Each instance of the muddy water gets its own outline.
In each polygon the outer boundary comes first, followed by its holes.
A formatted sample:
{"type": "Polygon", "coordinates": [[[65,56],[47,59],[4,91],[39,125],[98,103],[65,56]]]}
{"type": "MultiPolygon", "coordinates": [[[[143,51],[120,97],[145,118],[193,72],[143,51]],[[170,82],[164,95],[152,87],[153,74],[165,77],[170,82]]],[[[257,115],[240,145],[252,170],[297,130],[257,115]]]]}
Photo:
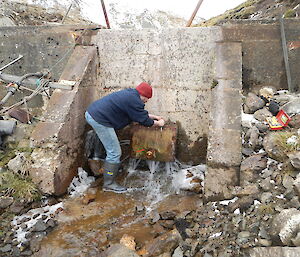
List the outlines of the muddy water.
{"type": "Polygon", "coordinates": [[[117,194],[110,192],[103,192],[99,187],[95,200],[89,204],[85,204],[82,198],[70,198],[65,201],[64,205],[64,209],[59,215],[59,223],[58,227],[43,239],[40,251],[33,256],[99,256],[99,253],[105,249],[110,244],[118,243],[124,234],[126,234],[134,237],[138,248],[140,248],[148,241],[154,238],[156,233],[148,222],[152,211],[155,209],[160,212],[173,210],[179,213],[189,210],[194,210],[202,204],[199,195],[172,195],[160,197],[161,201],[155,203],[155,205],[147,199],[145,192],[133,191],[126,194],[117,194]],[[146,208],[142,214],[137,213],[136,206],[143,204],[146,208]]]}

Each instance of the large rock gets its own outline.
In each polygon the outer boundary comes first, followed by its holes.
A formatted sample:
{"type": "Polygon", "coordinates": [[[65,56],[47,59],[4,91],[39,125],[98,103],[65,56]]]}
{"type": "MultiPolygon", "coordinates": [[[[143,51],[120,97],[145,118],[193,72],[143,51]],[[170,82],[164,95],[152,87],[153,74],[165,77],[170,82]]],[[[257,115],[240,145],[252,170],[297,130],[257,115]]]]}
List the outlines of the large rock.
{"type": "Polygon", "coordinates": [[[295,99],[294,99],[283,106],[282,109],[289,114],[291,114],[300,113],[300,97],[299,97],[295,99]]]}
{"type": "Polygon", "coordinates": [[[128,248],[122,244],[115,244],[111,246],[105,251],[101,254],[101,257],[139,257],[139,255],[134,251],[128,248]]]}
{"type": "Polygon", "coordinates": [[[294,115],[289,123],[289,126],[293,128],[298,128],[296,129],[300,128],[300,114],[295,114],[297,115],[294,115]]]}
{"type": "Polygon", "coordinates": [[[257,248],[253,248],[247,251],[249,255],[249,257],[299,257],[300,255],[300,247],[255,247],[257,248]]]}
{"type": "Polygon", "coordinates": [[[26,166],[27,158],[30,155],[27,153],[18,153],[16,157],[10,160],[7,165],[10,170],[17,174],[26,175],[27,175],[27,170],[28,170],[26,166]]]}
{"type": "Polygon", "coordinates": [[[161,254],[166,253],[171,253],[176,249],[179,244],[179,242],[181,239],[181,237],[177,229],[168,232],[154,239],[147,244],[146,243],[145,250],[143,256],[143,257],[158,256],[161,254]]]}
{"type": "Polygon", "coordinates": [[[282,139],[285,132],[269,132],[264,138],[263,142],[263,146],[269,157],[279,161],[281,162],[288,158],[283,148],[279,143],[278,141],[282,139]]]}
{"type": "Polygon", "coordinates": [[[300,198],[300,175],[299,173],[294,181],[294,189],[299,198],[300,198]]]}
{"type": "Polygon", "coordinates": [[[282,210],[279,214],[277,214],[273,220],[272,225],[270,232],[273,237],[278,237],[278,235],[280,239],[283,244],[289,246],[293,246],[293,241],[297,235],[297,234],[300,230],[300,211],[294,208],[289,208],[291,209],[286,209],[282,210]]]}
{"type": "Polygon", "coordinates": [[[300,151],[296,151],[298,152],[295,152],[288,154],[288,157],[293,167],[299,170],[300,170],[300,151]]]}
{"type": "Polygon", "coordinates": [[[265,105],[265,104],[264,100],[259,97],[255,94],[250,92],[247,97],[245,101],[245,105],[247,106],[250,113],[253,113],[258,110],[264,107],[265,105]]]}
{"type": "Polygon", "coordinates": [[[266,108],[262,108],[262,109],[256,111],[253,116],[254,116],[254,118],[262,122],[263,122],[264,120],[265,122],[267,117],[271,117],[273,116],[271,112],[266,108]]]}

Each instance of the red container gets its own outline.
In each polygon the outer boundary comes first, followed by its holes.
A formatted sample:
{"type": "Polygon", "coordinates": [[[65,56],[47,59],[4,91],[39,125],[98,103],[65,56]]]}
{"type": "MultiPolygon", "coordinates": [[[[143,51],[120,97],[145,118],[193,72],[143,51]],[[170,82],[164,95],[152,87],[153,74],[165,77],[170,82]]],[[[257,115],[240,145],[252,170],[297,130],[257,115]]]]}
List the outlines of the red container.
{"type": "Polygon", "coordinates": [[[267,120],[269,124],[271,130],[279,130],[283,128],[284,127],[286,127],[291,119],[288,115],[287,113],[286,113],[282,110],[280,110],[276,116],[277,117],[271,117],[267,118],[267,120]]]}

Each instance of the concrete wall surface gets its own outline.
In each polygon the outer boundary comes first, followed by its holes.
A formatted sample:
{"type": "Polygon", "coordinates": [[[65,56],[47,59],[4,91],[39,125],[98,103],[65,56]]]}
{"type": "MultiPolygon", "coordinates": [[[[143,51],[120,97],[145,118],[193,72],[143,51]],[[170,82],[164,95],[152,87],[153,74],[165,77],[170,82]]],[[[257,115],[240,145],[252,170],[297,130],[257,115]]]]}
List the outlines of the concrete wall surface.
{"type": "MultiPolygon", "coordinates": [[[[276,89],[288,89],[285,67],[283,56],[283,50],[281,40],[280,26],[278,21],[271,23],[264,23],[264,21],[240,21],[227,22],[222,28],[222,32],[224,41],[242,42],[243,64],[243,90],[258,90],[264,86],[272,86],[276,89]]],[[[292,86],[299,91],[300,89],[300,74],[298,70],[300,63],[300,40],[299,36],[300,32],[300,21],[297,19],[284,19],[284,28],[286,37],[288,52],[288,56],[291,74],[292,86]]]]}
{"type": "MultiPolygon", "coordinates": [[[[7,64],[20,55],[24,56],[22,59],[2,71],[4,73],[21,76],[28,73],[34,73],[39,72],[45,69],[50,70],[52,75],[51,80],[54,81],[58,80],[67,62],[73,51],[75,44],[75,42],[78,43],[78,35],[84,34],[80,39],[81,44],[83,42],[82,38],[90,37],[91,31],[89,30],[90,26],[81,26],[64,25],[60,26],[28,26],[0,27],[0,68],[7,64]]],[[[43,103],[42,97],[37,96],[27,104],[30,107],[41,107],[43,103]]],[[[6,103],[9,105],[18,101],[24,96],[19,91],[6,103]]],[[[0,99],[6,94],[6,89],[0,83],[0,99]]],[[[36,86],[29,86],[30,88],[35,89],[36,86]]],[[[30,92],[24,91],[25,95],[30,92]]]]}
{"type": "Polygon", "coordinates": [[[204,161],[206,157],[207,140],[209,117],[211,88],[215,71],[215,42],[221,39],[221,28],[212,27],[210,28],[192,28],[166,29],[160,32],[152,30],[125,31],[107,30],[102,30],[91,40],[98,46],[100,67],[98,76],[100,79],[99,84],[100,96],[113,91],[128,87],[134,87],[143,81],[150,83],[154,89],[153,97],[146,105],[146,109],[151,113],[161,115],[173,122],[177,122],[179,126],[177,156],[179,160],[197,163],[204,161]]]}

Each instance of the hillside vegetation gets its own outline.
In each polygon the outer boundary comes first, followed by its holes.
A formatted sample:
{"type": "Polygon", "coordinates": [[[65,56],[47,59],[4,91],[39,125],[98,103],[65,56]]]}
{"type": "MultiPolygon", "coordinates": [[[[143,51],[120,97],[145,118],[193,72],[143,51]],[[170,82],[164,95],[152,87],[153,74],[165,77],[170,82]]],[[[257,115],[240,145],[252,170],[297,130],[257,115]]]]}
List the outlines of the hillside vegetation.
{"type": "Polygon", "coordinates": [[[248,0],[236,7],[227,11],[220,15],[198,24],[195,26],[211,26],[218,25],[225,21],[229,20],[238,19],[248,19],[253,20],[268,19],[275,20],[279,18],[280,16],[286,18],[295,18],[299,17],[300,13],[299,4],[300,0],[248,0]]]}

